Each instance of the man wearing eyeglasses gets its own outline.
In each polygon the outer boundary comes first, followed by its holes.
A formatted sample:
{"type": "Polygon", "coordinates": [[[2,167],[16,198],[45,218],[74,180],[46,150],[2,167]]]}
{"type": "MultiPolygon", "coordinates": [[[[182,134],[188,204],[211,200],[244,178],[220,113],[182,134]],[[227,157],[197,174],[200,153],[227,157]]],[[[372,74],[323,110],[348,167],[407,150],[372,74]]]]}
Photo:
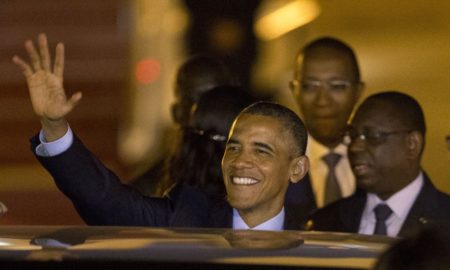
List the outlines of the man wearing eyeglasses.
{"type": "Polygon", "coordinates": [[[300,219],[303,212],[310,211],[318,207],[322,207],[343,197],[351,196],[355,189],[355,181],[347,157],[347,147],[342,140],[347,121],[364,88],[364,84],[361,80],[357,60],[352,48],[340,40],[328,37],[324,37],[313,41],[305,46],[299,53],[296,59],[294,77],[290,84],[291,90],[300,109],[302,117],[309,132],[309,137],[307,153],[311,163],[309,176],[298,183],[289,187],[286,199],[291,208],[297,209],[300,219]]]}
{"type": "Polygon", "coordinates": [[[351,232],[366,234],[376,234],[392,236],[405,236],[416,231],[422,226],[426,224],[448,225],[450,221],[450,196],[437,190],[421,167],[421,157],[424,149],[426,128],[422,109],[414,98],[399,92],[391,91],[372,95],[363,102],[356,112],[348,129],[346,138],[349,144],[349,158],[356,180],[358,191],[348,198],[342,199],[314,213],[306,225],[309,229],[330,231],[351,232]]]}

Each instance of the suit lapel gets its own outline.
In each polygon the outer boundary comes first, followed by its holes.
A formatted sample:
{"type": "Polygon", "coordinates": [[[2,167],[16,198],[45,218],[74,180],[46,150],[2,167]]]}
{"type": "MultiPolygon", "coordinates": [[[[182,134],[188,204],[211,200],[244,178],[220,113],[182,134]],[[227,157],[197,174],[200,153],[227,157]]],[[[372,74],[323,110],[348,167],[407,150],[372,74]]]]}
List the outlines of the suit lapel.
{"type": "Polygon", "coordinates": [[[282,229],[287,230],[302,230],[303,228],[304,220],[299,220],[297,215],[293,214],[291,210],[287,207],[285,207],[285,211],[284,228],[282,229]]]}
{"type": "Polygon", "coordinates": [[[290,183],[287,191],[285,197],[285,204],[290,205],[299,205],[310,208],[312,210],[317,208],[316,202],[312,188],[309,172],[303,179],[296,183],[290,183]]]}
{"type": "Polygon", "coordinates": [[[286,193],[285,202],[285,209],[289,216],[288,219],[285,219],[285,226],[301,229],[304,227],[297,225],[299,224],[304,224],[308,216],[311,212],[317,208],[314,195],[313,193],[310,178],[308,173],[304,178],[297,183],[290,183],[288,189],[286,193]]]}
{"type": "Polygon", "coordinates": [[[346,200],[344,202],[341,206],[339,210],[340,212],[339,216],[341,220],[340,221],[342,225],[342,231],[347,232],[357,233],[359,231],[359,227],[362,215],[366,202],[367,194],[361,190],[357,190],[354,195],[350,197],[346,200]]]}
{"type": "Polygon", "coordinates": [[[219,201],[215,202],[210,213],[210,219],[211,227],[218,228],[232,228],[232,221],[233,211],[231,206],[224,200],[223,201],[219,201]]]}
{"type": "Polygon", "coordinates": [[[429,218],[429,214],[436,212],[435,208],[439,207],[438,203],[436,202],[435,189],[428,176],[424,172],[424,182],[418,196],[412,206],[405,220],[399,233],[399,236],[404,236],[413,233],[423,225],[427,223],[429,218]]]}

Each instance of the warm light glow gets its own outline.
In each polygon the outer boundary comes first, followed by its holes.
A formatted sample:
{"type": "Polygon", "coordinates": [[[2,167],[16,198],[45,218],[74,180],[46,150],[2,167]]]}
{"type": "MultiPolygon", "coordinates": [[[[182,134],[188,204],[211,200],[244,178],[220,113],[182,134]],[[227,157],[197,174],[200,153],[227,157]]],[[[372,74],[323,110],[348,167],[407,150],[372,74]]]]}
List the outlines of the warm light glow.
{"type": "Polygon", "coordinates": [[[0,247],[6,246],[10,246],[12,245],[8,242],[1,240],[0,241],[0,247]]]}
{"type": "Polygon", "coordinates": [[[318,16],[320,12],[320,8],[315,0],[293,0],[293,1],[265,15],[258,19],[255,25],[255,33],[260,39],[267,40],[274,39],[284,34],[310,22],[318,16]]]}
{"type": "Polygon", "coordinates": [[[146,85],[151,83],[158,79],[160,74],[160,65],[159,61],[152,59],[146,59],[139,61],[136,66],[136,73],[135,71],[136,80],[141,84],[146,85]]]}

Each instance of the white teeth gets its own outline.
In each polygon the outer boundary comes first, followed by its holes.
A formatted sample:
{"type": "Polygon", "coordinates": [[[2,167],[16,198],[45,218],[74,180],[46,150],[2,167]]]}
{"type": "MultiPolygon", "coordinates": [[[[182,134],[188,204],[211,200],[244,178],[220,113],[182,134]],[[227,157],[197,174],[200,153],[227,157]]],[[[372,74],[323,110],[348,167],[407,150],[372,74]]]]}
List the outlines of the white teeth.
{"type": "Polygon", "coordinates": [[[254,179],[250,178],[242,177],[233,177],[232,179],[234,184],[243,185],[247,185],[256,184],[258,181],[254,179]]]}

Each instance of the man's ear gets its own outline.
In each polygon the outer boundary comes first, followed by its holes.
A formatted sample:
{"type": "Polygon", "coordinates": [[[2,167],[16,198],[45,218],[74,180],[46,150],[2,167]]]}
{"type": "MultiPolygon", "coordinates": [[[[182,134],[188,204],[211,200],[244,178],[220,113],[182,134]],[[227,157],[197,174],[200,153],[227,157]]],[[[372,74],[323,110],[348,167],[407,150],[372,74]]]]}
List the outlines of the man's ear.
{"type": "Polygon", "coordinates": [[[299,182],[307,173],[309,169],[309,159],[307,156],[303,155],[293,159],[291,162],[290,173],[290,182],[295,183],[299,182]]]}
{"type": "Polygon", "coordinates": [[[414,159],[419,158],[422,152],[424,145],[424,138],[422,134],[420,132],[416,131],[412,131],[407,137],[407,147],[409,151],[409,156],[414,159]]]}

